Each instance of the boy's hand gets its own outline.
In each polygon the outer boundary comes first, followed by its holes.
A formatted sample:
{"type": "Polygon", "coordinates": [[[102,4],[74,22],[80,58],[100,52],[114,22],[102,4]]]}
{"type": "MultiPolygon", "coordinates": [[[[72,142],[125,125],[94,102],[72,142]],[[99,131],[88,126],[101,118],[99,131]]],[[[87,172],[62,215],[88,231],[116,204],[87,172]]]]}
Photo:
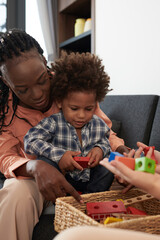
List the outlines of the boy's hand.
{"type": "Polygon", "coordinates": [[[89,167],[94,167],[99,164],[99,163],[103,158],[103,153],[102,149],[98,147],[94,147],[88,154],[87,157],[91,158],[90,159],[88,163],[89,167]]]}
{"type": "Polygon", "coordinates": [[[65,175],[67,171],[73,171],[75,168],[80,170],[81,172],[83,169],[73,158],[73,157],[78,155],[82,152],[66,151],[65,153],[60,160],[58,166],[59,164],[59,167],[64,175],[65,175]]]}

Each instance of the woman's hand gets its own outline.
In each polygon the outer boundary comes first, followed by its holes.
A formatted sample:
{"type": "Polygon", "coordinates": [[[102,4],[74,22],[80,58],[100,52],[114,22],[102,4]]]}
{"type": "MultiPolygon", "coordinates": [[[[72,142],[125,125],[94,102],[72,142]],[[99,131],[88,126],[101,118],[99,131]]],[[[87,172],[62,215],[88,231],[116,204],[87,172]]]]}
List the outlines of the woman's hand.
{"type": "Polygon", "coordinates": [[[69,184],[65,178],[62,173],[59,172],[56,168],[41,160],[31,160],[26,164],[26,169],[29,175],[34,177],[39,189],[39,190],[46,200],[49,200],[55,202],[57,197],[61,197],[66,196],[67,193],[73,196],[77,201],[81,203],[83,202],[81,197],[75,189],[69,184]]]}
{"type": "MultiPolygon", "coordinates": [[[[123,185],[124,186],[124,190],[123,188],[122,193],[125,193],[129,191],[130,189],[134,187],[134,185],[133,185],[120,175],[113,172],[115,174],[115,178],[119,184],[123,185]]],[[[139,148],[136,152],[133,148],[129,153],[124,153],[124,156],[127,157],[131,158],[134,157],[136,158],[140,157],[143,150],[142,146],[141,148],[140,146],[139,148]]],[[[104,163],[106,164],[108,162],[107,158],[104,163]]],[[[100,164],[102,163],[103,166],[103,162],[101,160],[100,164]]],[[[147,154],[151,154],[150,152],[147,154]]],[[[114,169],[110,170],[111,171],[114,169]]],[[[145,146],[146,148],[146,145],[145,146]]]]}
{"type": "MultiPolygon", "coordinates": [[[[127,192],[132,188],[134,187],[133,185],[128,183],[124,178],[122,178],[119,176],[115,174],[115,178],[116,180],[120,185],[124,186],[124,190],[123,188],[122,193],[126,193],[127,192]]],[[[135,150],[133,149],[128,153],[125,152],[123,153],[125,157],[129,157],[132,158],[134,156],[135,152],[135,150]]],[[[142,147],[136,154],[137,154],[138,157],[142,151],[142,147]]]]}
{"type": "MultiPolygon", "coordinates": [[[[154,150],[154,155],[156,159],[158,162],[159,165],[160,163],[160,152],[156,150],[154,150]]],[[[149,147],[148,146],[140,142],[137,142],[137,146],[140,147],[142,147],[144,150],[145,147],[149,147]]],[[[160,169],[160,166],[156,166],[159,168],[160,169]]],[[[160,170],[158,171],[160,174],[160,170]]],[[[156,171],[157,171],[157,170],[156,169],[156,171]]]]}
{"type": "Polygon", "coordinates": [[[144,172],[136,171],[133,170],[129,168],[122,163],[118,161],[115,160],[109,163],[107,159],[105,159],[101,161],[100,164],[104,166],[112,172],[122,178],[129,183],[135,186],[140,188],[149,193],[155,197],[159,199],[160,199],[160,175],[156,173],[154,174],[144,172]]]}

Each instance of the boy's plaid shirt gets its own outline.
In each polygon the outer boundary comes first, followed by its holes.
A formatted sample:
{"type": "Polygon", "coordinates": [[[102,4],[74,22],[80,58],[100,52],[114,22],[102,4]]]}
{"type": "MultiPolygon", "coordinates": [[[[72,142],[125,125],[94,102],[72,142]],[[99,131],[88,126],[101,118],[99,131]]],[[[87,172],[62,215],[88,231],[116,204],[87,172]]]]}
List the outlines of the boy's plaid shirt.
{"type": "MultiPolygon", "coordinates": [[[[66,151],[81,151],[81,156],[86,156],[92,148],[96,147],[100,147],[104,153],[103,157],[109,157],[111,150],[110,144],[108,139],[109,137],[110,130],[104,121],[95,115],[93,117],[82,129],[81,132],[82,142],[81,146],[78,136],[74,127],[66,121],[64,117],[62,112],[52,115],[51,116],[43,119],[39,124],[34,127],[30,129],[24,138],[24,146],[26,153],[33,154],[37,156],[43,156],[49,159],[58,163],[61,158],[66,151]]],[[[81,179],[83,181],[88,181],[90,176],[90,169],[84,169],[83,171],[75,170],[72,172],[70,172],[71,177],[77,181],[81,179]]]]}

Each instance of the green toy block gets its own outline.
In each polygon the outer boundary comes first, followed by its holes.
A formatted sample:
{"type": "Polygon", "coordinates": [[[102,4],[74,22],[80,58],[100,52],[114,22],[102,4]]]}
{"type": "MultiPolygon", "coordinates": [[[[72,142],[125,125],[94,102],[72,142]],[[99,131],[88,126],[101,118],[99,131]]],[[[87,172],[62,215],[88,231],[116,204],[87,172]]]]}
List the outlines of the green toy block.
{"type": "Polygon", "coordinates": [[[153,174],[155,173],[155,169],[156,165],[155,166],[155,161],[149,158],[145,157],[143,157],[135,159],[135,170],[139,171],[148,172],[153,174]]]}

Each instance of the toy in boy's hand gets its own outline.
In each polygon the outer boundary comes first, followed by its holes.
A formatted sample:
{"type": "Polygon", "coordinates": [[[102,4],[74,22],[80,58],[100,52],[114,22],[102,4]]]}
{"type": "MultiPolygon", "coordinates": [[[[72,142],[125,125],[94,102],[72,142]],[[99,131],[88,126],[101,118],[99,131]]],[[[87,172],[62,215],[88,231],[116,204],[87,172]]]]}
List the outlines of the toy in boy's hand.
{"type": "Polygon", "coordinates": [[[146,147],[143,149],[144,153],[145,157],[146,156],[150,148],[152,148],[153,149],[151,157],[151,159],[153,159],[156,163],[157,165],[158,162],[155,158],[154,152],[155,148],[154,146],[149,146],[147,147],[146,147]]]}
{"type": "Polygon", "coordinates": [[[88,168],[88,163],[90,159],[89,157],[85,157],[79,156],[81,157],[76,156],[78,157],[73,157],[73,158],[78,164],[84,168],[88,168]]]}

